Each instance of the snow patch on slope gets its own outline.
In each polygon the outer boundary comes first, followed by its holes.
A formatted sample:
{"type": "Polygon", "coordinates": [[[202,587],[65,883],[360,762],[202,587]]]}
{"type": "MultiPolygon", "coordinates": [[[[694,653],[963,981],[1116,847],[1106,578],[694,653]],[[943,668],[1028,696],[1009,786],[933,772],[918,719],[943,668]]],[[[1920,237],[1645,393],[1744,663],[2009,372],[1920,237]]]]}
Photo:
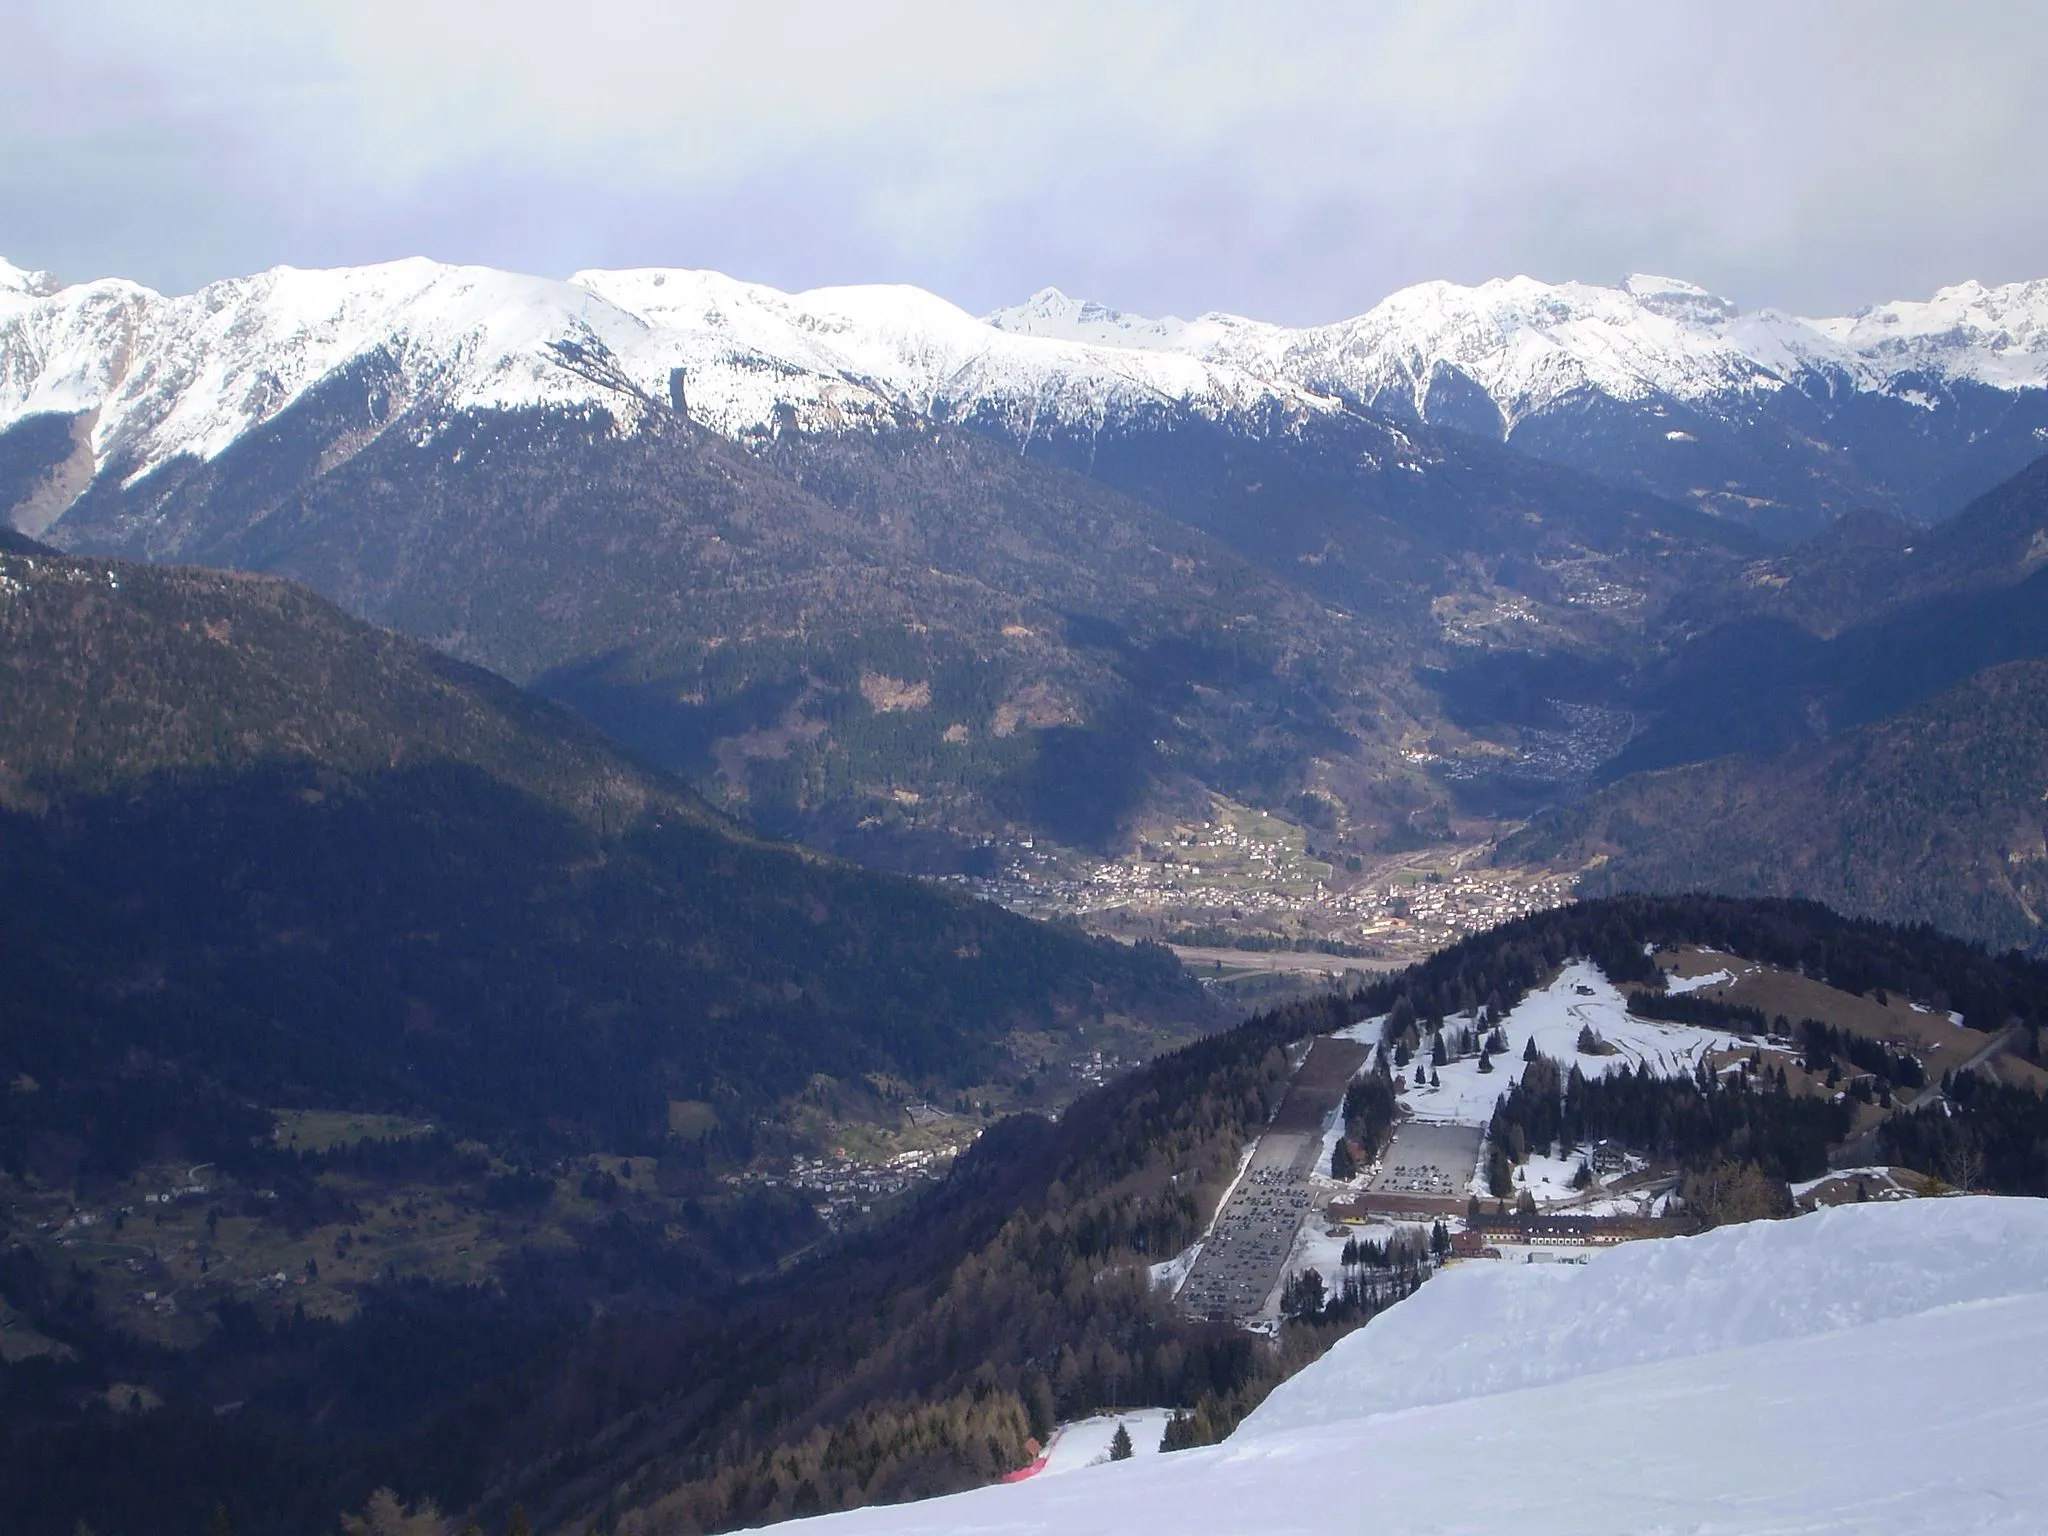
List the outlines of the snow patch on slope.
{"type": "Polygon", "coordinates": [[[2004,389],[2048,385],[2048,279],[1988,288],[1974,281],[1941,289],[1927,302],[1899,301],[1876,306],[1851,317],[1811,322],[1817,332],[1891,376],[1924,372],[1940,379],[1966,378],[2004,389]]]}
{"type": "Polygon", "coordinates": [[[44,297],[57,291],[58,285],[53,275],[46,271],[33,271],[21,268],[0,257],[0,296],[17,295],[31,297],[44,297]]]}

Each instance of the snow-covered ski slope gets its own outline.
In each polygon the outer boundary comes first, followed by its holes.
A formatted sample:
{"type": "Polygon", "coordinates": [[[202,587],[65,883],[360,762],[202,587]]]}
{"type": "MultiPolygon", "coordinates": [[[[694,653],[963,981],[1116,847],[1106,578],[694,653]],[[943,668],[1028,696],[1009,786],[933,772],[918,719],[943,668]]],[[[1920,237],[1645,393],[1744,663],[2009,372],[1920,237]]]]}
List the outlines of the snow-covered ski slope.
{"type": "Polygon", "coordinates": [[[1191,322],[1142,320],[1047,292],[981,320],[926,291],[904,286],[836,287],[791,294],[703,270],[590,271],[563,281],[414,259],[324,272],[281,268],[170,297],[116,278],[68,286],[0,261],[0,429],[39,413],[89,414],[94,467],[134,477],[183,454],[209,459],[328,379],[369,369],[394,406],[448,410],[602,406],[631,431],[647,401],[669,402],[679,380],[694,420],[732,437],[790,422],[819,431],[915,418],[992,420],[1023,439],[1049,430],[1100,430],[1159,409],[1274,427],[1341,409],[1343,400],[1424,410],[1433,382],[1448,368],[1479,385],[1501,411],[1503,428],[1587,389],[1620,400],[1739,401],[1824,371],[1831,389],[1910,391],[1929,380],[1970,379],[2007,389],[2048,384],[2048,281],[1987,289],[1972,283],[1849,318],[1808,321],[1769,312],[1751,314],[1675,279],[1635,278],[1614,288],[1516,278],[1467,287],[1437,282],[1401,291],[1354,320],[1298,330],[1217,314],[1191,322]]]}
{"type": "Polygon", "coordinates": [[[1583,1266],[1472,1263],[1455,1268],[1349,1338],[1274,1394],[1226,1444],[906,1506],[856,1511],[797,1526],[836,1536],[924,1536],[928,1533],[1331,1533],[1513,1532],[1520,1536],[1692,1533],[1734,1536],[2038,1533],[2048,1526],[2048,1372],[2048,1202],[1986,1197],[1839,1207],[1816,1215],[1598,1252],[1583,1266]]]}
{"type": "Polygon", "coordinates": [[[1156,1455],[1171,1412],[1165,1409],[1144,1408],[1121,1414],[1100,1415],[1061,1426],[1045,1457],[1045,1464],[1037,1476],[1046,1477],[1065,1475],[1110,1461],[1114,1436],[1120,1424],[1130,1435],[1134,1457],[1156,1455]]]}
{"type": "MultiPolygon", "coordinates": [[[[1476,1056],[1436,1068],[1441,1087],[1410,1088],[1400,1099],[1417,1120],[1484,1126],[1490,1122],[1497,1099],[1522,1075],[1526,1044],[1533,1036],[1539,1053],[1578,1068],[1588,1077],[1602,1076],[1625,1067],[1663,1077],[1690,1075],[1705,1052],[1732,1040],[1728,1033],[1640,1018],[1628,1013],[1625,996],[1589,961],[1567,965],[1551,984],[1528,994],[1502,1022],[1510,1047],[1506,1055],[1494,1058],[1494,1071],[1481,1074],[1476,1056]],[[1577,1047],[1580,1030],[1588,1025],[1614,1050],[1610,1055],[1579,1054],[1577,1047]]],[[[1467,1016],[1448,1021],[1450,1028],[1473,1022],[1467,1016]]],[[[1377,1038],[1377,1020],[1367,1026],[1366,1037],[1377,1038]]]]}

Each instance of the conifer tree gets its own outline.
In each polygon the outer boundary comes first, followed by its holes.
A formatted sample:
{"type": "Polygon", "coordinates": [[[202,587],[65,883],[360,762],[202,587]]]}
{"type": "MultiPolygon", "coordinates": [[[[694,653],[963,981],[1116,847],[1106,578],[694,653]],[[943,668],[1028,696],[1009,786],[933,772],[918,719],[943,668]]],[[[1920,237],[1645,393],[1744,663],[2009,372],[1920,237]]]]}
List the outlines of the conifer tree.
{"type": "Polygon", "coordinates": [[[1112,1461],[1131,1459],[1134,1453],[1134,1448],[1127,1428],[1120,1420],[1110,1446],[1110,1457],[1112,1461]]]}

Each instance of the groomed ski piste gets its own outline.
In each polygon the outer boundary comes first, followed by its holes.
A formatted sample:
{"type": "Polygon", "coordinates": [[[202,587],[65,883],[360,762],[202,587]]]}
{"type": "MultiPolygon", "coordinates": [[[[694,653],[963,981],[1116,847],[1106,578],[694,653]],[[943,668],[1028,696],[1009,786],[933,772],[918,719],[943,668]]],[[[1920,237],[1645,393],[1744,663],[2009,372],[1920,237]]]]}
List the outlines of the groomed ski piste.
{"type": "MultiPolygon", "coordinates": [[[[1495,1057],[1493,1072],[1479,1072],[1477,1056],[1435,1068],[1441,1087],[1413,1088],[1400,1097],[1404,1106],[1417,1121],[1483,1126],[1490,1122],[1496,1102],[1521,1075],[1526,1044],[1533,1036],[1537,1052],[1594,1078],[1627,1068],[1661,1077],[1690,1076],[1704,1053],[1731,1042],[1730,1033],[1641,1018],[1628,1012],[1627,999],[1593,963],[1582,961],[1567,965],[1552,983],[1529,993],[1502,1021],[1510,1048],[1504,1057],[1495,1057]],[[1580,1054],[1577,1045],[1582,1027],[1589,1027],[1610,1047],[1611,1054],[1580,1054]]],[[[1451,1028],[1474,1023],[1462,1014],[1446,1022],[1451,1028]]]]}
{"type": "Polygon", "coordinates": [[[1980,1536],[2048,1529],[2048,1372],[2048,1200],[1964,1197],[1837,1207],[1817,1214],[1596,1252],[1585,1265],[1456,1265],[1279,1388],[1225,1443],[908,1505],[859,1510],[795,1524],[824,1536],[991,1536],[1012,1533],[1377,1533],[1512,1532],[1519,1536],[1694,1533],[1698,1536],[1980,1536]]]}
{"type": "Polygon", "coordinates": [[[1121,1425],[1130,1437],[1133,1458],[1157,1455],[1172,1410],[1157,1408],[1141,1408],[1118,1413],[1100,1415],[1061,1426],[1046,1449],[1035,1477],[1059,1476],[1110,1463],[1116,1431],[1121,1425]]]}

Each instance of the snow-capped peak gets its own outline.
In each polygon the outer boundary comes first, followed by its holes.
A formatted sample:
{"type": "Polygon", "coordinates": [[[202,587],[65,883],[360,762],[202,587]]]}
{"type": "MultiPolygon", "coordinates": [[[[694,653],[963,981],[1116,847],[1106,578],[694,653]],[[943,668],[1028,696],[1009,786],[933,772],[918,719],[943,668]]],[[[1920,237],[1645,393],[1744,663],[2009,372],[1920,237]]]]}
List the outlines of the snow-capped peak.
{"type": "Polygon", "coordinates": [[[322,383],[358,366],[375,366],[394,400],[447,410],[601,407],[631,431],[647,408],[685,404],[693,420],[732,437],[777,429],[786,419],[811,430],[858,428],[913,415],[1010,420],[1022,434],[1056,426],[1095,428],[1136,411],[1170,407],[1218,416],[1263,403],[1298,412],[1336,409],[1335,403],[1291,384],[1185,354],[1013,333],[982,322],[932,293],[902,285],[824,288],[792,294],[711,272],[665,269],[578,273],[567,282],[417,259],[326,271],[284,267],[169,298],[132,284],[95,282],[0,307],[0,429],[38,412],[96,413],[90,438],[96,465],[135,478],[181,455],[209,459],[322,383]]]}
{"type": "Polygon", "coordinates": [[[1843,320],[1805,320],[1768,310],[1749,312],[1690,281],[1638,273],[1614,287],[1514,276],[1466,286],[1435,280],[1398,291],[1361,316],[1294,330],[1215,313],[1193,322],[1146,320],[1048,289],[987,319],[1003,329],[1150,350],[1174,350],[1315,390],[1428,416],[1432,388],[1446,372],[1463,375],[1494,401],[1504,430],[1581,390],[1628,402],[1666,398],[1690,404],[1776,391],[1811,370],[1824,369],[1866,389],[1887,390],[1905,373],[1972,379],[2006,388],[2048,386],[2048,281],[1988,288],[1972,282],[1943,290],[1928,302],[1887,304],[1843,320]]]}
{"type": "Polygon", "coordinates": [[[46,297],[58,291],[59,284],[51,272],[23,269],[0,256],[0,294],[17,294],[29,297],[46,297]]]}
{"type": "Polygon", "coordinates": [[[1661,276],[1634,274],[1625,280],[1623,288],[1645,311],[1671,319],[1711,328],[1736,317],[1738,310],[1733,303],[1689,282],[1661,276]]]}
{"type": "Polygon", "coordinates": [[[984,318],[986,324],[1011,333],[1149,350],[1174,350],[1183,347],[1189,327],[1175,316],[1155,320],[1122,312],[1089,300],[1070,297],[1054,286],[1041,289],[1022,304],[992,312],[984,318]]]}
{"type": "Polygon", "coordinates": [[[1510,277],[1467,287],[1440,281],[1407,287],[1355,319],[1295,329],[1218,313],[1152,320],[1045,287],[1024,303],[979,319],[921,288],[879,285],[787,293],[713,272],[666,269],[582,272],[565,281],[417,259],[321,272],[282,267],[171,298],[119,279],[70,286],[0,261],[0,430],[35,413],[89,414],[94,465],[133,478],[182,455],[209,459],[331,378],[367,366],[399,409],[603,408],[627,432],[650,410],[685,405],[693,421],[736,438],[793,424],[814,431],[866,429],[910,416],[1000,424],[1023,440],[1047,431],[1091,432],[1159,410],[1271,423],[1363,405],[1430,417],[1448,380],[1465,429],[1504,431],[1562,401],[1587,393],[1660,411],[1668,399],[1712,410],[1825,370],[1831,387],[1914,392],[1928,379],[1970,378],[2005,388],[2048,385],[2048,282],[1946,288],[1924,303],[1890,303],[1838,321],[1748,312],[1681,279],[1639,274],[1614,287],[1510,277]],[[1496,423],[1470,416],[1474,389],[1492,401],[1496,423]]]}
{"type": "Polygon", "coordinates": [[[1645,298],[1663,295],[1680,295],[1694,298],[1713,297],[1707,290],[1685,280],[1657,275],[1638,273],[1625,278],[1622,287],[1637,298],[1645,298]]]}
{"type": "Polygon", "coordinates": [[[2040,387],[2048,383],[2048,279],[1988,287],[1974,280],[1941,289],[1927,302],[1897,301],[1875,306],[1848,317],[1810,322],[1816,331],[1892,375],[1928,372],[1939,378],[1965,377],[2001,388],[2040,387]]]}

